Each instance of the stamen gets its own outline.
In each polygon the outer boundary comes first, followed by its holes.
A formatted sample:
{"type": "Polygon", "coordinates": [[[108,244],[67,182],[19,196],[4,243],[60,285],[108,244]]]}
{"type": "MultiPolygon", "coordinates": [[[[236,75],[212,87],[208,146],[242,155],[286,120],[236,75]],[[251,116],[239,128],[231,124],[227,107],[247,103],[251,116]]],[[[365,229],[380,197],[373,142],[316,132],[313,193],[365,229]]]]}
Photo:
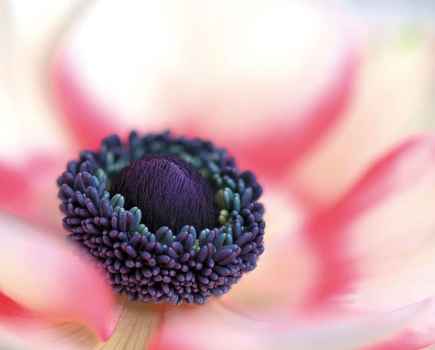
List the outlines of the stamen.
{"type": "Polygon", "coordinates": [[[71,239],[79,243],[105,270],[114,290],[132,299],[147,302],[191,303],[202,304],[211,296],[220,296],[228,291],[246,273],[255,269],[259,256],[264,252],[264,206],[257,201],[263,192],[253,173],[249,171],[239,172],[233,158],[223,149],[215,147],[211,142],[172,136],[168,133],[140,135],[132,131],[127,142],[123,143],[115,134],[102,141],[101,147],[97,152],[82,151],[78,160],[69,162],[64,172],[58,179],[60,208],[64,215],[63,223],[71,239]]]}

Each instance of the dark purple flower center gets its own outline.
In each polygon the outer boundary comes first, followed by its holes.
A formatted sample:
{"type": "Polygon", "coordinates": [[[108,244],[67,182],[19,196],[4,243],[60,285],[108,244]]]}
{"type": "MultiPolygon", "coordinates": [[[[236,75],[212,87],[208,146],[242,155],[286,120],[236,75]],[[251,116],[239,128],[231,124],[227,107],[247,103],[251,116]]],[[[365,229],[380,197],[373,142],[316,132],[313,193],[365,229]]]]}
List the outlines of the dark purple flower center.
{"type": "Polygon", "coordinates": [[[215,227],[217,223],[218,211],[214,204],[214,193],[212,187],[204,177],[200,175],[198,171],[186,162],[175,156],[148,155],[138,160],[134,161],[128,166],[122,169],[120,173],[113,177],[111,187],[111,192],[122,194],[125,198],[127,208],[138,207],[142,212],[144,224],[151,230],[156,230],[162,226],[167,226],[174,230],[178,230],[185,225],[192,225],[199,229],[215,227]]]}
{"type": "Polygon", "coordinates": [[[225,149],[216,147],[211,141],[172,136],[169,132],[140,135],[133,131],[124,143],[116,134],[103,139],[99,149],[95,151],[81,151],[79,159],[70,161],[57,181],[59,187],[60,209],[64,214],[63,225],[69,233],[69,238],[77,242],[103,267],[115,291],[132,299],[147,302],[191,303],[202,304],[210,297],[224,295],[246,273],[256,268],[258,259],[264,250],[264,207],[258,200],[262,193],[262,188],[251,171],[238,171],[235,160],[225,149]]]}

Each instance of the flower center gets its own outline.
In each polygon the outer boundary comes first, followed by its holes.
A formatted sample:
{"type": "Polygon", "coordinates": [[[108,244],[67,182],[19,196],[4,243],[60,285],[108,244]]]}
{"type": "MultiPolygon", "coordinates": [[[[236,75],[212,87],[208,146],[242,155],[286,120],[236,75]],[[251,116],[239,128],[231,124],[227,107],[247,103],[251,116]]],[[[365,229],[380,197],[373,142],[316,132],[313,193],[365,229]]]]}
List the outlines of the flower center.
{"type": "Polygon", "coordinates": [[[263,190],[252,172],[238,170],[235,160],[225,149],[216,147],[212,142],[196,138],[174,137],[169,132],[140,135],[133,131],[124,143],[116,134],[105,138],[97,151],[81,151],[79,159],[68,162],[66,169],[58,178],[60,209],[64,214],[63,225],[70,232],[69,237],[81,245],[104,268],[115,292],[128,295],[129,299],[155,303],[168,302],[173,304],[188,303],[204,304],[210,297],[223,295],[247,273],[256,268],[258,259],[264,250],[264,207],[258,200],[263,190]]]}
{"type": "Polygon", "coordinates": [[[174,230],[178,230],[185,225],[191,225],[200,229],[216,227],[218,214],[214,204],[214,193],[212,187],[204,177],[200,175],[198,171],[189,164],[175,156],[147,155],[124,168],[112,178],[111,191],[124,195],[127,208],[135,206],[142,210],[144,224],[151,230],[156,230],[162,226],[168,226],[174,230]]]}

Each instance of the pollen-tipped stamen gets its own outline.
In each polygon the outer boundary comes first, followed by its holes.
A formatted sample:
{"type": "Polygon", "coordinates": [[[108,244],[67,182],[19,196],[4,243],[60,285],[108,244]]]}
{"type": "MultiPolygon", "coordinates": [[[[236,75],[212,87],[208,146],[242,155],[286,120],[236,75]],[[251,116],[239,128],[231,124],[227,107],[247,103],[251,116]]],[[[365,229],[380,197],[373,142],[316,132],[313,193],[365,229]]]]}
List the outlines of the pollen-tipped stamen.
{"type": "Polygon", "coordinates": [[[60,207],[65,216],[63,222],[72,239],[76,241],[92,255],[106,271],[114,290],[132,299],[146,302],[195,303],[202,304],[211,296],[219,296],[225,293],[246,273],[254,269],[264,249],[263,240],[265,225],[263,218],[264,207],[257,201],[263,191],[250,171],[239,172],[233,158],[225,151],[206,141],[173,137],[168,133],[146,135],[141,138],[133,131],[125,144],[116,135],[106,138],[97,152],[82,151],[79,160],[69,162],[64,173],[58,178],[60,207]]]}

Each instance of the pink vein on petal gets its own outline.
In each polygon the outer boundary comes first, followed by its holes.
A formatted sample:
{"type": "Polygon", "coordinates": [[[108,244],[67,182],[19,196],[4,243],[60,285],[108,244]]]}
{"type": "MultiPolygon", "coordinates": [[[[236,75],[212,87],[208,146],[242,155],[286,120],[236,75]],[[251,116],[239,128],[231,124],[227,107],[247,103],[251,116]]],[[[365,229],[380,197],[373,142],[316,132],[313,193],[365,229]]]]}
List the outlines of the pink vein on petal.
{"type": "Polygon", "coordinates": [[[73,137],[77,145],[81,148],[94,148],[98,146],[102,138],[112,133],[124,131],[118,122],[118,116],[112,111],[107,108],[88,91],[82,82],[78,81],[78,75],[66,52],[57,56],[54,60],[52,70],[53,92],[54,98],[59,110],[61,119],[73,137]]]}
{"type": "Polygon", "coordinates": [[[354,186],[332,206],[306,223],[305,232],[308,240],[316,251],[322,267],[317,284],[308,299],[307,305],[310,309],[331,301],[333,297],[349,291],[353,283],[358,277],[357,269],[352,263],[352,259],[348,250],[350,237],[348,233],[352,223],[367,211],[380,205],[392,195],[408,188],[430,171],[435,168],[435,137],[431,135],[419,135],[404,142],[373,164],[354,186]]]}
{"type": "Polygon", "coordinates": [[[308,109],[304,110],[300,116],[291,119],[297,121],[293,124],[287,125],[281,124],[268,128],[262,136],[256,137],[255,142],[234,147],[244,167],[256,169],[261,175],[274,179],[280,178],[284,171],[297,164],[300,159],[316,145],[323,136],[340,121],[351,100],[359,65],[359,54],[356,49],[352,48],[347,53],[333,81],[318,99],[314,101],[308,109]]]}

